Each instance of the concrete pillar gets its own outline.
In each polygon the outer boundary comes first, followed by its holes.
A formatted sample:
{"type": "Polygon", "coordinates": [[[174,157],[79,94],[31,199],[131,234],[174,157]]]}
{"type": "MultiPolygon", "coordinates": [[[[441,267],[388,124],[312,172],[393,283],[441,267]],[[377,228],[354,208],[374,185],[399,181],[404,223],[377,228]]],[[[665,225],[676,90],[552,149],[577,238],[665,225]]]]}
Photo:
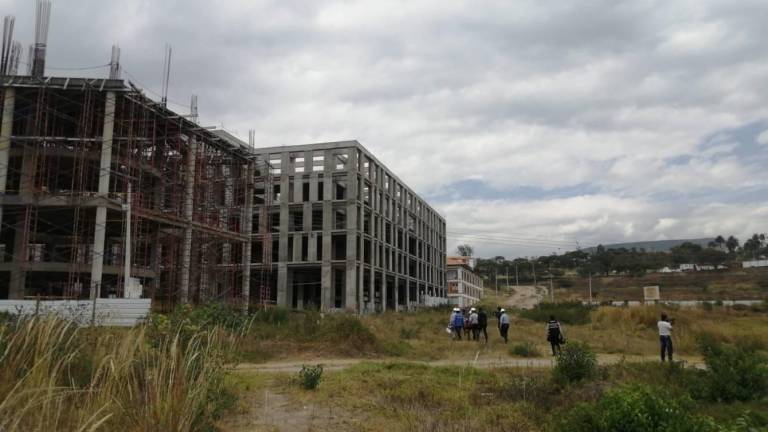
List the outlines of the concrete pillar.
{"type": "MultiPolygon", "coordinates": [[[[102,136],[102,142],[99,175],[98,193],[100,197],[107,198],[109,193],[113,140],[115,109],[115,92],[108,92],[105,99],[104,118],[102,136]]],[[[104,260],[105,238],[107,218],[107,207],[99,205],[96,210],[91,272],[90,299],[100,297],[104,260]]]]}
{"type": "Polygon", "coordinates": [[[360,289],[362,285],[362,273],[358,273],[357,253],[358,247],[357,239],[358,221],[357,198],[358,189],[357,166],[357,148],[350,148],[348,153],[347,174],[347,195],[346,199],[347,219],[346,274],[345,299],[345,308],[349,310],[354,310],[361,313],[358,300],[361,294],[360,289]]]}
{"type": "MultiPolygon", "coordinates": [[[[0,126],[0,199],[4,196],[7,188],[7,179],[9,159],[15,103],[15,88],[9,87],[4,90],[3,101],[2,122],[0,126]]],[[[6,229],[3,224],[3,207],[0,201],[0,232],[4,232],[6,229]]]]}
{"type": "MultiPolygon", "coordinates": [[[[246,168],[244,211],[241,229],[245,235],[247,240],[243,245],[242,262],[243,267],[242,276],[242,302],[246,312],[250,305],[250,285],[251,263],[252,238],[253,226],[253,192],[254,170],[254,161],[249,161],[246,168]]],[[[271,191],[266,192],[271,194],[271,191]]]]}
{"type": "Polygon", "coordinates": [[[197,150],[197,141],[195,136],[192,136],[189,142],[189,147],[186,161],[187,181],[184,200],[184,210],[183,215],[187,225],[184,229],[184,234],[182,246],[182,257],[180,281],[179,292],[179,300],[181,304],[185,304],[189,302],[190,273],[191,267],[191,255],[193,231],[192,227],[194,204],[195,173],[197,150]]]}
{"type": "Polygon", "coordinates": [[[289,212],[289,187],[290,183],[289,176],[289,170],[290,158],[288,152],[283,152],[281,156],[280,195],[279,203],[275,203],[279,206],[278,258],[277,305],[289,308],[292,308],[292,288],[288,283],[288,270],[286,264],[288,260],[288,234],[289,212]]]}

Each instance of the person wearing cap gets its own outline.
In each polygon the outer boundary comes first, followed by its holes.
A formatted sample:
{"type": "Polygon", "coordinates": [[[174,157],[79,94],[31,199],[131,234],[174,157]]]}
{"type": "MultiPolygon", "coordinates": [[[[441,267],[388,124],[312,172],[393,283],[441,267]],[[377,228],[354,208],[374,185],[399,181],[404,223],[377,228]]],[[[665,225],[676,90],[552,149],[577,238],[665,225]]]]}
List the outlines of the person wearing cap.
{"type": "Polygon", "coordinates": [[[471,307],[469,315],[469,325],[471,332],[472,340],[478,340],[478,315],[475,307],[471,307]]]}
{"type": "Polygon", "coordinates": [[[453,311],[450,317],[449,325],[453,331],[454,341],[455,339],[462,340],[461,334],[463,329],[464,323],[464,318],[460,310],[457,306],[453,311]]]}
{"type": "Polygon", "coordinates": [[[504,339],[505,345],[508,341],[508,332],[510,325],[510,321],[505,309],[501,308],[499,312],[499,329],[501,337],[504,339]]]}

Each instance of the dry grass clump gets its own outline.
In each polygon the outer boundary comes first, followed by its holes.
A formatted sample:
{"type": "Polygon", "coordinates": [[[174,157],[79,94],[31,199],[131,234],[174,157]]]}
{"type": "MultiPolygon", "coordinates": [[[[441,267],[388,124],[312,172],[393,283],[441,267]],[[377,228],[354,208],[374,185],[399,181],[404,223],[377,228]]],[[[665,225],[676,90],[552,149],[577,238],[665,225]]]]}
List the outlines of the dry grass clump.
{"type": "Polygon", "coordinates": [[[150,338],[144,328],[139,327],[121,332],[100,331],[92,334],[67,322],[51,318],[28,318],[7,324],[0,329],[0,431],[54,430],[193,431],[210,424],[226,399],[223,386],[224,365],[222,352],[233,340],[218,329],[202,331],[183,339],[178,332],[170,332],[150,338]]]}

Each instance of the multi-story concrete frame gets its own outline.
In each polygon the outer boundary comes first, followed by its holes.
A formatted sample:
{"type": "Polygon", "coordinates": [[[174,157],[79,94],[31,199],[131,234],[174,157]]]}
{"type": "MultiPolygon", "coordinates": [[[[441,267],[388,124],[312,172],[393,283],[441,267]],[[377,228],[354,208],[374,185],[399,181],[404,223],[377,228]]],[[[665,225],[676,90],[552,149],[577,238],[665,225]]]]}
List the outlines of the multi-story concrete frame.
{"type": "Polygon", "coordinates": [[[484,295],[484,291],[482,279],[472,270],[469,257],[448,257],[447,262],[447,277],[448,297],[451,303],[459,307],[466,307],[471,306],[479,302],[484,295]]]}
{"type": "Polygon", "coordinates": [[[18,299],[27,296],[78,298],[122,296],[126,281],[133,287],[137,280],[146,295],[161,303],[157,306],[216,298],[248,301],[250,239],[251,155],[246,148],[232,143],[143,95],[141,91],[121,80],[17,76],[3,76],[0,90],[2,113],[0,133],[0,298],[18,299]]]}
{"type": "Polygon", "coordinates": [[[357,141],[338,142],[256,149],[256,180],[255,187],[252,266],[254,298],[262,291],[261,299],[283,306],[296,308],[343,309],[364,312],[399,310],[445,302],[445,220],[393,174],[357,141]]]}

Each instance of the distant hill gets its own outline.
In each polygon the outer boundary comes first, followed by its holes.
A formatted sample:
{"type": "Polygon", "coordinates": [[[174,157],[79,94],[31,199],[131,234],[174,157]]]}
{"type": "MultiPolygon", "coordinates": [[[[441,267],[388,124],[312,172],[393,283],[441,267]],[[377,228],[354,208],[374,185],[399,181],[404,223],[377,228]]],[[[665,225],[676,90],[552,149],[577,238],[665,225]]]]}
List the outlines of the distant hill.
{"type": "MultiPolygon", "coordinates": [[[[602,245],[607,249],[618,249],[623,248],[630,249],[635,248],[639,250],[642,249],[649,252],[667,252],[672,248],[688,242],[700,245],[705,247],[715,238],[701,238],[697,239],[682,239],[670,240],[648,241],[630,242],[624,243],[608,244],[602,245]]],[[[596,247],[591,247],[583,250],[588,253],[593,253],[596,251],[596,247]]]]}

